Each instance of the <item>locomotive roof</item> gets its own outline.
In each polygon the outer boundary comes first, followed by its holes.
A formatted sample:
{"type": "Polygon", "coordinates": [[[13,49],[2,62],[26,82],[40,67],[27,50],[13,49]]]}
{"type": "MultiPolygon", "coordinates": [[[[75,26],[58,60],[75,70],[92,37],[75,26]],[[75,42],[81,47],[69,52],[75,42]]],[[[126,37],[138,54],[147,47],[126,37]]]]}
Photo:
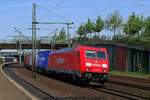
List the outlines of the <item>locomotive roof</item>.
{"type": "MultiPolygon", "coordinates": [[[[82,47],[89,48],[97,49],[99,48],[97,47],[92,47],[80,45],[78,45],[72,48],[65,48],[58,50],[57,50],[53,53],[59,53],[72,51],[74,49],[80,47],[78,48],[82,47]]],[[[106,49],[104,48],[100,48],[98,49],[104,50],[106,49]]]]}
{"type": "Polygon", "coordinates": [[[53,50],[40,50],[39,53],[47,52],[51,52],[53,50]]]}
{"type": "Polygon", "coordinates": [[[74,49],[72,48],[62,48],[64,49],[56,50],[55,53],[57,53],[68,52],[74,49]]]}

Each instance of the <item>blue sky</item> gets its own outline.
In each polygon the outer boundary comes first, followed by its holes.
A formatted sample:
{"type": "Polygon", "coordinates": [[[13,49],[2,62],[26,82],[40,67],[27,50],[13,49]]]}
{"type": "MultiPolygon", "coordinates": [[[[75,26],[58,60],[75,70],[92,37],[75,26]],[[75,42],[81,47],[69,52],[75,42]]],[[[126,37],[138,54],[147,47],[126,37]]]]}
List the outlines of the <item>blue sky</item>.
{"type": "MultiPolygon", "coordinates": [[[[91,18],[94,22],[96,18],[99,14],[103,19],[106,19],[109,14],[117,10],[120,14],[126,20],[129,15],[130,15],[132,11],[139,15],[144,15],[144,17],[149,16],[150,14],[150,1],[148,0],[34,0],[37,4],[37,21],[44,22],[70,22],[71,20],[75,24],[71,26],[74,27],[69,31],[73,34],[77,28],[80,24],[86,22],[88,18],[91,18]]],[[[24,29],[31,27],[32,11],[32,4],[33,0],[1,0],[0,7],[0,39],[7,39],[8,34],[9,35],[17,35],[14,30],[13,28],[15,27],[20,28],[20,32],[21,31],[27,36],[31,36],[31,30],[24,29]]],[[[39,25],[36,27],[40,27],[44,28],[49,29],[51,30],[47,30],[37,31],[37,35],[40,36],[45,36],[49,33],[51,33],[55,28],[66,27],[63,25],[39,25]]],[[[101,33],[105,34],[105,31],[101,33]]]]}

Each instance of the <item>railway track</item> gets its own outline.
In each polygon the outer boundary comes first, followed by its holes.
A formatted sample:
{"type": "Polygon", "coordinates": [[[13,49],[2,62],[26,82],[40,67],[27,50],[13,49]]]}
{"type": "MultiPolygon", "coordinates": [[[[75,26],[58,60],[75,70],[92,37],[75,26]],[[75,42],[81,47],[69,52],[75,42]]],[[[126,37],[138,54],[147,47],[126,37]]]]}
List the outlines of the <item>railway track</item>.
{"type": "Polygon", "coordinates": [[[49,100],[57,100],[57,98],[52,96],[53,95],[51,95],[47,93],[41,89],[37,87],[36,87],[30,83],[20,77],[16,74],[15,75],[15,71],[14,73],[13,70],[8,66],[10,65],[5,65],[7,66],[4,66],[3,70],[5,74],[6,74],[12,79],[22,86],[33,95],[38,98],[41,99],[42,99],[46,100],[44,99],[49,100]]]}
{"type": "MultiPolygon", "coordinates": [[[[16,74],[15,73],[8,65],[7,67],[3,67],[5,68],[3,69],[6,74],[14,80],[25,88],[32,94],[38,98],[43,99],[57,100],[58,98],[52,96],[39,88],[38,88],[34,86],[30,83],[20,77],[16,74]]],[[[131,94],[123,91],[124,90],[118,90],[112,89],[108,87],[98,87],[88,86],[88,88],[101,92],[112,95],[123,98],[133,100],[150,100],[150,97],[146,97],[135,94],[131,94]]]]}
{"type": "Polygon", "coordinates": [[[125,80],[130,80],[143,83],[143,82],[146,83],[150,83],[150,79],[139,78],[133,77],[124,76],[120,76],[114,75],[116,76],[112,76],[112,78],[120,79],[125,80]]]}
{"type": "Polygon", "coordinates": [[[108,82],[112,84],[122,85],[125,86],[132,87],[145,90],[150,91],[150,80],[144,79],[135,78],[127,77],[117,76],[113,76],[113,78],[109,81],[108,82]],[[127,82],[124,81],[125,79],[126,81],[127,82]]]}
{"type": "MultiPolygon", "coordinates": [[[[113,80],[108,81],[108,84],[110,84],[122,86],[127,86],[125,87],[129,88],[127,87],[137,89],[141,89],[145,91],[149,91],[150,93],[150,87],[148,86],[143,85],[146,84],[150,84],[150,80],[143,79],[133,78],[127,77],[123,78],[118,76],[116,77],[112,77],[114,78],[124,80],[132,82],[130,83],[126,82],[126,83],[122,81],[117,81],[115,80],[111,81],[113,80]],[[136,84],[136,82],[141,83],[143,84],[138,85],[140,84],[136,84]]],[[[107,86],[102,86],[104,87],[97,88],[89,87],[92,89],[103,92],[114,95],[129,99],[136,100],[150,100],[150,96],[143,96],[139,94],[136,94],[125,91],[116,89],[118,87],[114,88],[116,87],[111,88],[107,86]]]]}
{"type": "Polygon", "coordinates": [[[131,84],[120,82],[113,81],[109,81],[109,83],[114,84],[125,86],[132,87],[145,90],[150,91],[150,87],[142,86],[144,85],[131,84]]]}
{"type": "Polygon", "coordinates": [[[95,88],[91,87],[89,87],[87,88],[93,89],[97,91],[103,92],[109,94],[117,96],[122,97],[126,99],[135,100],[150,100],[150,97],[146,97],[138,95],[132,94],[125,92],[121,91],[108,88],[104,87],[98,88],[93,87],[95,88]]]}
{"type": "MultiPolygon", "coordinates": [[[[115,80],[108,81],[108,84],[112,84],[117,85],[129,87],[137,89],[141,89],[143,90],[150,91],[150,87],[146,86],[144,86],[145,83],[148,84],[150,83],[150,80],[142,79],[134,78],[126,77],[122,78],[121,76],[121,78],[118,76],[116,76],[112,78],[114,78],[124,80],[130,81],[131,83],[131,84],[127,82],[127,83],[119,81],[115,81],[115,80]],[[136,82],[141,83],[142,83],[142,85],[136,84],[136,82]]],[[[122,90],[116,90],[114,86],[114,88],[104,87],[106,86],[99,88],[92,88],[95,90],[104,92],[110,94],[118,96],[129,99],[136,100],[144,100],[142,99],[146,100],[150,100],[150,97],[147,97],[132,93],[126,92],[122,90]]]]}

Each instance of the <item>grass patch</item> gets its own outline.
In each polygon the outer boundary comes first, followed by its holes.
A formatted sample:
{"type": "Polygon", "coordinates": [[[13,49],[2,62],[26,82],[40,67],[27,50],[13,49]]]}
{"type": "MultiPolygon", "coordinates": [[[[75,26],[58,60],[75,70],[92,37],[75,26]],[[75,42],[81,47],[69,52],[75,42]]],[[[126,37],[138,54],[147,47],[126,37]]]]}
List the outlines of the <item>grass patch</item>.
{"type": "Polygon", "coordinates": [[[150,74],[139,72],[125,72],[115,71],[111,71],[110,74],[113,75],[126,76],[140,78],[149,78],[150,80],[150,74]]]}
{"type": "Polygon", "coordinates": [[[0,65],[3,64],[3,60],[4,59],[0,58],[0,65]]]}

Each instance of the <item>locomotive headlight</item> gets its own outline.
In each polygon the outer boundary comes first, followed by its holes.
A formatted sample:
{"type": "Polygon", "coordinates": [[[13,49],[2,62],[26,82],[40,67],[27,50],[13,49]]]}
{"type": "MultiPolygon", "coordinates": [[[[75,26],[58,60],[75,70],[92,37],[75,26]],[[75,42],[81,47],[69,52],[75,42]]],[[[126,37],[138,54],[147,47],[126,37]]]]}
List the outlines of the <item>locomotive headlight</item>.
{"type": "Polygon", "coordinates": [[[102,64],[102,68],[107,68],[107,64],[102,64]]]}
{"type": "Polygon", "coordinates": [[[86,66],[91,66],[92,64],[91,63],[87,63],[86,61],[86,66]]]}

